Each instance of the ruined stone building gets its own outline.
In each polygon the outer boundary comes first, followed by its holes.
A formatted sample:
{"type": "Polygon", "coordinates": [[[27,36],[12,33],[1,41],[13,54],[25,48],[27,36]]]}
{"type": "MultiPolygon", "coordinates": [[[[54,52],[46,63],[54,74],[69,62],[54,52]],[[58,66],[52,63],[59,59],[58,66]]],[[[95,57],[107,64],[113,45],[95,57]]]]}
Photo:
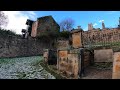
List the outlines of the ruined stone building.
{"type": "Polygon", "coordinates": [[[28,19],[26,22],[26,25],[28,25],[28,30],[27,30],[29,34],[29,36],[34,37],[38,36],[42,33],[47,31],[50,32],[50,31],[55,32],[59,32],[60,28],[60,27],[53,18],[52,16],[45,16],[43,17],[38,18],[36,19],[38,20],[34,21],[28,19]]]}
{"type": "Polygon", "coordinates": [[[119,29],[120,25],[120,21],[119,19],[119,23],[118,27],[114,28],[106,28],[104,22],[102,22],[102,29],[98,28],[93,28],[92,24],[88,24],[88,31],[83,31],[83,35],[82,33],[84,43],[88,43],[93,42],[91,43],[105,42],[119,42],[120,40],[120,27],[119,29]],[[91,42],[88,42],[89,41],[91,42]]]}

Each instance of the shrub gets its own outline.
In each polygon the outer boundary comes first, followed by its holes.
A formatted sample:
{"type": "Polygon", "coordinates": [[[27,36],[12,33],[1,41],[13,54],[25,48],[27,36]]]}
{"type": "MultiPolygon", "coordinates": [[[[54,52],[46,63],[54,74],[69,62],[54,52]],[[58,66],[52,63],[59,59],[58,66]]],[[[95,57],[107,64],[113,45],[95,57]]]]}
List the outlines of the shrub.
{"type": "Polygon", "coordinates": [[[59,32],[49,31],[43,31],[45,32],[41,32],[37,37],[39,39],[40,39],[44,41],[49,41],[54,39],[57,38],[58,34],[59,36],[59,32]]]}
{"type": "Polygon", "coordinates": [[[62,31],[61,33],[60,31],[59,37],[68,38],[69,38],[70,34],[70,31],[62,31]]]}
{"type": "Polygon", "coordinates": [[[17,34],[13,31],[12,31],[4,29],[0,29],[0,34],[4,36],[12,35],[15,36],[17,34]]]}

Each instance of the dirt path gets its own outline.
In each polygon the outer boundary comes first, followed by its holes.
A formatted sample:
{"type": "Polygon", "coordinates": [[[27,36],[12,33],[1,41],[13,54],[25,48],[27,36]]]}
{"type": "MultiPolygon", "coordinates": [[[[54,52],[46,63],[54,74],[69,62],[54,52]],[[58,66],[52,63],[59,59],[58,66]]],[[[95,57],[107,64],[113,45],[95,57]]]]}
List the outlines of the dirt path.
{"type": "Polygon", "coordinates": [[[86,69],[85,70],[85,76],[81,78],[84,79],[112,79],[112,69],[99,69],[91,66],[86,69]]]}

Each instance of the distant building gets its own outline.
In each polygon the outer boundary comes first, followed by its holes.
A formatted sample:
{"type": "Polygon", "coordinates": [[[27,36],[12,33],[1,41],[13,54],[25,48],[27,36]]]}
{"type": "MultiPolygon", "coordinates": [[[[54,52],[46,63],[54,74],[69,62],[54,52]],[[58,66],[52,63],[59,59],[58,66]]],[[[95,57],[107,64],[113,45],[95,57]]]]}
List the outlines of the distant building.
{"type": "MultiPolygon", "coordinates": [[[[119,19],[119,23],[118,27],[114,28],[106,28],[104,22],[102,22],[102,29],[98,28],[94,28],[92,24],[93,23],[88,24],[88,31],[83,31],[83,34],[82,34],[84,41],[88,41],[88,39],[93,42],[93,41],[96,42],[100,42],[104,41],[111,42],[116,42],[120,41],[120,17],[119,19]]],[[[72,33],[74,30],[78,30],[80,29],[76,29],[72,30],[72,33]]]]}
{"type": "Polygon", "coordinates": [[[92,30],[93,28],[93,26],[91,22],[89,25],[88,23],[88,30],[92,30]]]}
{"type": "Polygon", "coordinates": [[[60,27],[53,18],[52,16],[46,16],[38,18],[37,17],[37,21],[27,20],[26,23],[28,26],[28,30],[29,36],[33,37],[40,36],[40,34],[46,31],[50,32],[48,31],[58,32],[60,29],[60,27]]]}

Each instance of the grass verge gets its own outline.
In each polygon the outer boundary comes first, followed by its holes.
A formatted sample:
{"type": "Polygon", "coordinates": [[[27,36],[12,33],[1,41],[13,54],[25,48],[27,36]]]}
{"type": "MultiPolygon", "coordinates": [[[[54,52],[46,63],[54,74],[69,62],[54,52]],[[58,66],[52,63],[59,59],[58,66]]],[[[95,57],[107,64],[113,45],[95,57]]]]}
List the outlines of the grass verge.
{"type": "Polygon", "coordinates": [[[47,65],[47,63],[46,65],[42,59],[40,62],[40,64],[44,69],[50,73],[57,79],[67,79],[56,72],[56,71],[52,69],[52,67],[47,65]]]}

